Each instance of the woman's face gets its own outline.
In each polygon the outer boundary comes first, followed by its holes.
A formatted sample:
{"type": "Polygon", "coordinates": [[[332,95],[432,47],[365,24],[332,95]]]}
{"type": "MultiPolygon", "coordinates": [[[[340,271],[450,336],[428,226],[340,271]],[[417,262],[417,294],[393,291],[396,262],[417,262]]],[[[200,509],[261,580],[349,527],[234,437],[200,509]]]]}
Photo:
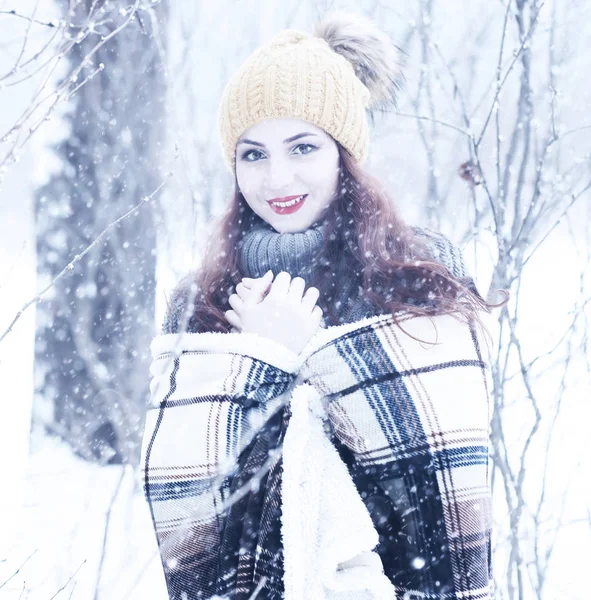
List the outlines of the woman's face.
{"type": "Polygon", "coordinates": [[[339,177],[339,156],[336,141],[321,129],[305,121],[294,119],[281,118],[259,122],[244,132],[236,145],[236,175],[239,188],[247,203],[256,214],[267,222],[279,233],[304,231],[323,217],[324,212],[336,196],[339,177]]]}

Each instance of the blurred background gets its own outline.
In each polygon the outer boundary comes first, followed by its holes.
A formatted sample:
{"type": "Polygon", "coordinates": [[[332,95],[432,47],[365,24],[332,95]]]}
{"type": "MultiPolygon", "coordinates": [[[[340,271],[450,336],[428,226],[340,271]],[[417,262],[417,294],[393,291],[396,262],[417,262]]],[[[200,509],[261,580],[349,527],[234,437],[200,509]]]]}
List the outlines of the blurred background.
{"type": "Polygon", "coordinates": [[[216,112],[225,81],[253,50],[284,27],[311,32],[313,22],[331,10],[353,10],[375,19],[407,54],[406,83],[398,110],[376,116],[367,169],[384,183],[409,222],[442,231],[458,244],[482,294],[501,288],[511,291],[511,302],[497,313],[492,383],[493,419],[494,563],[498,599],[586,598],[586,570],[591,548],[591,452],[588,442],[591,390],[590,320],[591,188],[591,68],[591,2],[587,0],[411,0],[403,1],[223,0],[0,0],[0,456],[3,477],[0,498],[0,599],[163,599],[167,598],[155,540],[137,472],[149,380],[149,344],[159,328],[171,288],[189,270],[198,267],[208,227],[228,202],[233,182],[224,165],[216,128],[216,112]]]}

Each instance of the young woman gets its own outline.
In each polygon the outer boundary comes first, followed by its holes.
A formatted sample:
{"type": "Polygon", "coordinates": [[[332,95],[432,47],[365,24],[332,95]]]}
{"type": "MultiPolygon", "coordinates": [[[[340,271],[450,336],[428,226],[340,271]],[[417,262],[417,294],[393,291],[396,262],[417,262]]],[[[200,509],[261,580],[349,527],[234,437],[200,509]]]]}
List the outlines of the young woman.
{"type": "MultiPolygon", "coordinates": [[[[288,29],[254,52],[229,82],[222,98],[219,121],[224,155],[237,180],[233,197],[211,238],[201,269],[181,282],[173,294],[162,332],[152,343],[151,392],[153,409],[148,411],[142,455],[145,489],[159,545],[170,598],[464,598],[490,598],[492,593],[488,464],[488,366],[481,319],[490,311],[466,273],[458,250],[441,234],[405,225],[381,185],[361,169],[368,150],[370,112],[394,102],[400,81],[399,52],[385,34],[365,18],[333,14],[317,25],[314,37],[288,29]],[[376,544],[358,550],[379,557],[379,570],[362,570],[361,554],[336,551],[332,574],[324,568],[336,543],[326,537],[356,531],[357,520],[328,525],[332,514],[312,503],[301,516],[301,529],[306,529],[316,514],[313,534],[323,541],[304,549],[292,524],[295,513],[286,490],[309,489],[303,479],[293,486],[293,467],[283,469],[282,449],[297,390],[311,390],[324,406],[327,435],[343,462],[376,532],[376,544]],[[372,585],[384,576],[389,586],[372,585]]],[[[301,456],[310,473],[316,456],[301,456]]]]}

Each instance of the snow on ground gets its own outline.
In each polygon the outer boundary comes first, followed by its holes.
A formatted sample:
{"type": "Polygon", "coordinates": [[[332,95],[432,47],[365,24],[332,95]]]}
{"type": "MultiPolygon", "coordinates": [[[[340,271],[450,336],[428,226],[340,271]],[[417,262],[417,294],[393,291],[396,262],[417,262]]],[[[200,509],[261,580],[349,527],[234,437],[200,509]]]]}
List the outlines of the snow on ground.
{"type": "Polygon", "coordinates": [[[25,500],[20,519],[18,539],[0,564],[0,584],[12,577],[0,590],[1,600],[47,600],[63,588],[58,597],[74,600],[93,600],[98,589],[100,597],[112,600],[167,599],[165,584],[149,513],[139,481],[129,467],[111,466],[101,467],[87,463],[75,457],[65,445],[54,438],[35,435],[25,485],[25,500]]]}

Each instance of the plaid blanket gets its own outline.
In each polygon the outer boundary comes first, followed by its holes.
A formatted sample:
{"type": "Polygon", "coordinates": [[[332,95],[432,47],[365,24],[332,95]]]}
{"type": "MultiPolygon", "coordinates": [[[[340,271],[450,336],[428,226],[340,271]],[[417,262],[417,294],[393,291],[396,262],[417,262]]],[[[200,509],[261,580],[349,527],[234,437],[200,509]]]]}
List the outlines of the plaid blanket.
{"type": "Polygon", "coordinates": [[[405,333],[388,318],[369,319],[367,323],[339,328],[339,332],[322,332],[330,338],[304,362],[298,378],[316,387],[324,401],[336,444],[371,515],[381,541],[376,550],[381,556],[385,573],[394,585],[399,598],[483,599],[492,597],[492,579],[490,539],[491,513],[488,464],[490,404],[488,390],[488,348],[485,337],[476,326],[461,323],[452,315],[443,315],[431,319],[409,315],[399,319],[405,333]]]}
{"type": "Polygon", "coordinates": [[[488,455],[489,403],[487,385],[488,356],[479,330],[450,316],[427,317],[398,316],[404,333],[388,314],[320,331],[299,357],[280,346],[251,334],[170,334],[159,336],[152,342],[151,389],[152,410],[148,411],[142,454],[145,493],[153,519],[170,598],[295,598],[284,586],[299,562],[288,557],[308,549],[289,546],[285,561],[281,532],[281,508],[291,501],[282,495],[283,463],[281,452],[290,417],[289,399],[302,386],[313,386],[326,412],[326,427],[380,536],[376,550],[397,598],[484,599],[492,597],[488,455]]]}

